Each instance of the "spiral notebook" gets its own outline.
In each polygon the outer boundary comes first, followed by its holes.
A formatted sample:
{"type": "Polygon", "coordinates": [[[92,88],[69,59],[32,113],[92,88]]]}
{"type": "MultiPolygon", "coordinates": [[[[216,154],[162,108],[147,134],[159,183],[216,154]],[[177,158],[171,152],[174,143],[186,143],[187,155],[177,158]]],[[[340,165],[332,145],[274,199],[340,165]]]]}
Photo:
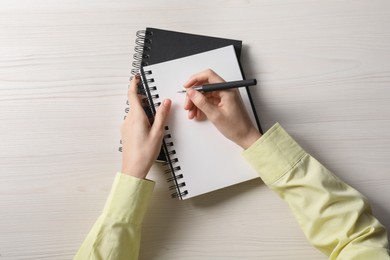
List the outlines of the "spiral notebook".
{"type": "MultiPolygon", "coordinates": [[[[241,55],[242,41],[231,39],[207,36],[174,31],[148,27],[144,30],[140,30],[136,32],[135,46],[132,65],[133,67],[131,71],[133,75],[138,72],[141,66],[150,65],[199,53],[231,45],[233,45],[238,58],[241,55]]],[[[158,157],[158,161],[165,161],[165,156],[162,150],[158,157]]],[[[153,116],[151,110],[146,108],[145,111],[149,117],[153,116]]],[[[126,112],[129,110],[126,107],[126,112]]]]}
{"type": "MultiPolygon", "coordinates": [[[[187,119],[187,112],[183,109],[185,97],[184,93],[177,93],[190,76],[209,67],[227,81],[239,80],[243,79],[238,61],[233,46],[225,47],[169,61],[142,67],[141,72],[142,83],[149,99],[151,109],[155,114],[155,107],[159,106],[164,98],[172,98],[172,108],[167,124],[163,147],[166,156],[167,174],[171,174],[167,180],[172,183],[169,188],[173,191],[172,198],[186,199],[258,177],[256,173],[241,156],[242,148],[227,139],[208,121],[197,121],[187,119]]],[[[251,104],[249,95],[246,88],[240,88],[241,96],[252,121],[256,125],[256,113],[251,104]]]]}

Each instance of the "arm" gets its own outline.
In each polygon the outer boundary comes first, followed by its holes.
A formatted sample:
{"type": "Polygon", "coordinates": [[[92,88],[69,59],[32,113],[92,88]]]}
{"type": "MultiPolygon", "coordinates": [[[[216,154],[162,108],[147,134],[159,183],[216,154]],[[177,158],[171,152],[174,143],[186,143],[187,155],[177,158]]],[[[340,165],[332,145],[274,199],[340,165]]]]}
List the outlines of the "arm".
{"type": "Polygon", "coordinates": [[[137,95],[137,84],[140,78],[136,77],[131,82],[128,93],[128,98],[131,108],[121,128],[123,149],[122,156],[122,171],[116,177],[102,214],[99,217],[75,256],[74,259],[80,260],[103,259],[138,259],[140,243],[141,225],[147,208],[149,203],[154,186],[154,182],[145,179],[160,150],[164,132],[163,128],[170,109],[171,104],[171,100],[164,100],[162,104],[158,109],[153,125],[150,124],[149,120],[144,112],[141,102],[142,97],[137,95]]]}
{"type": "MultiPolygon", "coordinates": [[[[223,135],[240,146],[244,149],[243,155],[253,166],[266,184],[287,202],[306,236],[312,244],[333,259],[389,259],[389,254],[386,230],[372,214],[366,198],[336,177],[306,152],[277,124],[260,138],[260,134],[250,121],[242,105],[238,92],[230,91],[216,91],[206,95],[193,90],[187,90],[187,98],[184,109],[188,110],[188,118],[200,120],[208,118],[223,135]]],[[[186,88],[199,84],[220,82],[224,80],[210,70],[193,75],[185,85],[186,88]]]]}
{"type": "Polygon", "coordinates": [[[386,230],[372,214],[368,201],[363,195],[336,177],[315,159],[305,152],[283,129],[280,125],[276,124],[242,154],[258,172],[265,184],[278,194],[289,206],[307,238],[311,244],[333,259],[389,259],[388,244],[386,230]]]}
{"type": "Polygon", "coordinates": [[[151,197],[154,186],[154,182],[137,178],[126,174],[117,173],[109,196],[103,211],[88,234],[74,258],[78,260],[103,259],[138,259],[138,255],[140,244],[140,237],[142,221],[151,197]]]}

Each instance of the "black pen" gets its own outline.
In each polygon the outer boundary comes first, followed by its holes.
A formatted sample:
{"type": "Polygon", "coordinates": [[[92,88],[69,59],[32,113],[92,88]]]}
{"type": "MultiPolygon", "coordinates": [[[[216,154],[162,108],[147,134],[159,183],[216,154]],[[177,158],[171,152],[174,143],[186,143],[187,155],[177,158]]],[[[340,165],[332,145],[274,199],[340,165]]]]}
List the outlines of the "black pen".
{"type": "MultiPolygon", "coordinates": [[[[233,88],[237,88],[247,86],[252,86],[257,84],[257,80],[255,79],[250,79],[246,80],[242,80],[226,82],[217,83],[201,85],[200,86],[196,86],[190,87],[193,89],[202,92],[208,92],[220,90],[224,90],[233,88]]],[[[180,90],[182,91],[178,91],[178,93],[186,93],[186,90],[180,90]]]]}

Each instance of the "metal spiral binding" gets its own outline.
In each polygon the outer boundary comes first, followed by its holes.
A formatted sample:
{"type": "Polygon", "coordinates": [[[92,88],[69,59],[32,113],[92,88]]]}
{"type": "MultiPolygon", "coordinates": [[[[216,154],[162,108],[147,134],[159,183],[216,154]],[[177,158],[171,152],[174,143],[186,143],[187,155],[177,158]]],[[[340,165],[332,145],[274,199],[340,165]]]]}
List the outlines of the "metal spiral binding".
{"type": "MultiPolygon", "coordinates": [[[[178,173],[181,169],[179,164],[179,160],[176,156],[176,152],[174,148],[174,142],[171,141],[172,137],[169,131],[168,126],[165,126],[165,134],[163,140],[163,150],[166,157],[166,161],[161,164],[169,167],[165,170],[165,174],[171,173],[171,177],[167,178],[167,182],[174,182],[169,188],[171,190],[176,190],[171,196],[175,198],[183,199],[183,196],[187,195],[189,191],[185,190],[186,184],[182,179],[184,178],[183,174],[178,173]]],[[[156,112],[156,108],[162,103],[154,101],[159,98],[159,95],[155,92],[157,92],[157,88],[154,84],[154,80],[152,77],[152,71],[145,71],[141,68],[141,79],[144,90],[149,101],[150,107],[154,116],[156,112]]]]}
{"type": "Polygon", "coordinates": [[[134,75],[137,74],[141,66],[147,66],[148,64],[147,59],[149,58],[149,54],[151,50],[151,45],[152,41],[151,37],[153,34],[153,32],[146,30],[140,30],[136,32],[136,38],[137,36],[135,43],[136,45],[134,49],[135,52],[133,56],[133,60],[132,64],[133,68],[130,72],[134,75]]]}

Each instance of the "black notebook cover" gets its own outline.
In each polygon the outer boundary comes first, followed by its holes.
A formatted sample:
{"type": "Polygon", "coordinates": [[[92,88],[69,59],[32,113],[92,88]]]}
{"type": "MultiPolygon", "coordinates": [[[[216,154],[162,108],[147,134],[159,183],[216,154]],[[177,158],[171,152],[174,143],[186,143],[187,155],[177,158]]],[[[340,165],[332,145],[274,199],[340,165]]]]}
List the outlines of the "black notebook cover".
{"type": "Polygon", "coordinates": [[[231,45],[233,45],[238,58],[239,58],[241,53],[242,41],[237,40],[220,38],[207,36],[184,33],[152,28],[146,28],[146,40],[143,46],[150,47],[150,50],[144,50],[144,54],[149,55],[143,58],[143,62],[147,63],[150,65],[195,54],[231,45]]]}
{"type": "MultiPolygon", "coordinates": [[[[135,50],[132,73],[133,74],[137,73],[141,67],[179,58],[231,45],[233,45],[238,59],[240,59],[242,45],[242,41],[238,40],[199,35],[160,29],[147,27],[146,30],[137,31],[137,36],[135,50]]],[[[162,150],[158,157],[158,161],[165,161],[165,156],[162,150]]],[[[255,119],[261,132],[261,130],[258,118],[255,119]]],[[[152,117],[151,112],[146,109],[145,112],[152,117]]],[[[243,77],[245,78],[243,71],[241,70],[243,77]]],[[[251,99],[252,107],[254,106],[251,99]]]]}

